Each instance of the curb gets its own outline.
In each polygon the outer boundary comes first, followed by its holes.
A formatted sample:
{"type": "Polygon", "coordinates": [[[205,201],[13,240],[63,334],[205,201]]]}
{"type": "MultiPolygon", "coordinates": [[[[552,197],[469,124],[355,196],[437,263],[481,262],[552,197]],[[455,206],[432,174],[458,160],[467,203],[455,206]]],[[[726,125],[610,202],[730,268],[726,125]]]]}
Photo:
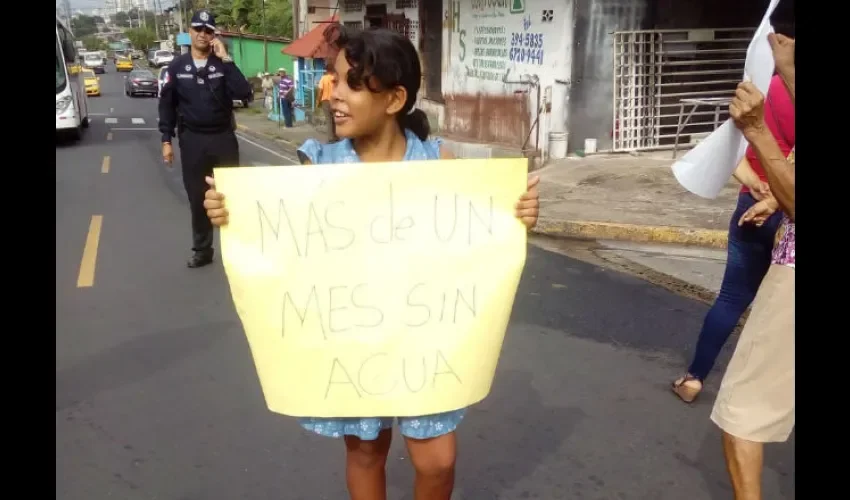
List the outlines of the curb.
{"type": "Polygon", "coordinates": [[[727,245],[727,232],[718,230],[703,229],[669,226],[650,226],[604,222],[555,220],[540,218],[536,227],[532,231],[537,234],[559,238],[599,240],[611,240],[673,244],[698,246],[721,249],[725,249],[727,245]]]}
{"type": "Polygon", "coordinates": [[[299,145],[293,142],[283,139],[261,132],[255,130],[237,122],[237,129],[254,136],[274,141],[284,146],[288,153],[292,153],[296,152],[299,146],[299,145]]]}

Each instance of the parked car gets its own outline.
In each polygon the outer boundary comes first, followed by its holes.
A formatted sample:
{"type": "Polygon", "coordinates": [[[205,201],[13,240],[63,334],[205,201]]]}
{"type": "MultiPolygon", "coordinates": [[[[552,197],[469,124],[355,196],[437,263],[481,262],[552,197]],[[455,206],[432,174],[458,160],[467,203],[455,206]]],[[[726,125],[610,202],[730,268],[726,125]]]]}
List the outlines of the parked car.
{"type": "Polygon", "coordinates": [[[130,55],[131,59],[136,60],[141,59],[144,57],[144,53],[142,51],[138,50],[133,50],[130,55]]]}
{"type": "Polygon", "coordinates": [[[157,50],[154,55],[153,60],[153,67],[160,67],[165,66],[171,63],[174,58],[174,54],[170,51],[166,50],[157,50]]]}
{"type": "Polygon", "coordinates": [[[157,77],[149,70],[145,69],[134,69],[125,79],[125,95],[132,97],[141,94],[156,96],[159,94],[159,89],[157,77]]]}
{"type": "Polygon", "coordinates": [[[82,71],[83,76],[86,94],[89,96],[100,96],[101,92],[99,84],[99,78],[92,69],[84,68],[82,71]]]}
{"type": "Polygon", "coordinates": [[[96,52],[92,52],[85,55],[83,62],[83,67],[90,69],[95,73],[102,74],[106,72],[106,64],[100,54],[96,52]]]}

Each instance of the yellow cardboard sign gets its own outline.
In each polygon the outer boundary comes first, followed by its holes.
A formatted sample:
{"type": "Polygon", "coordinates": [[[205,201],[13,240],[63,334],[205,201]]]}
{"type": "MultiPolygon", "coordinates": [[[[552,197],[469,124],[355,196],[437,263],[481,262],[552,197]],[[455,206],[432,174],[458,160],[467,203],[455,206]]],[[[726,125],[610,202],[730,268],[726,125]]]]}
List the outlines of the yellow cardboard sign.
{"type": "Polygon", "coordinates": [[[221,252],[234,303],[244,328],[269,410],[292,416],[336,417],[415,416],[462,408],[484,399],[489,393],[526,255],[526,229],[514,215],[514,205],[527,187],[526,159],[484,159],[281,167],[216,168],[217,189],[224,194],[230,223],[221,230],[221,252]]]}

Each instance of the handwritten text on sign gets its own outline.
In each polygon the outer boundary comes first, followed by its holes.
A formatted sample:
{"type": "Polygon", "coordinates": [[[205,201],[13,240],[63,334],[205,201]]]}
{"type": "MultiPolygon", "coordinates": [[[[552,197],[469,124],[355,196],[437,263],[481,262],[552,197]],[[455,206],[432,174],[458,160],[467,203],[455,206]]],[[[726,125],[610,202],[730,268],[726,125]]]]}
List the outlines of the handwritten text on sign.
{"type": "Polygon", "coordinates": [[[514,216],[514,204],[526,188],[525,160],[493,159],[295,167],[259,167],[215,170],[218,189],[225,194],[231,222],[221,231],[223,260],[236,307],[242,321],[270,410],[294,416],[398,416],[429,414],[464,407],[483,399],[489,391],[525,257],[525,229],[514,216]]]}

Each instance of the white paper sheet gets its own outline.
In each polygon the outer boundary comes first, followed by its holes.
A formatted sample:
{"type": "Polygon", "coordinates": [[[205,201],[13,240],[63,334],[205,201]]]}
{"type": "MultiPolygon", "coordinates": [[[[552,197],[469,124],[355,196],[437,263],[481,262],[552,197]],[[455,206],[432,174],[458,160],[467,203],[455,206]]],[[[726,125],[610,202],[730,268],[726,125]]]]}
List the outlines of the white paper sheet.
{"type": "MultiPolygon", "coordinates": [[[[738,164],[745,154],[747,143],[742,134],[736,127],[730,118],[704,140],[673,164],[672,169],[677,181],[687,190],[699,196],[711,199],[716,198],[729,179],[738,164]]],[[[773,32],[770,17],[780,0],[771,0],[766,12],[747,50],[744,79],[751,81],[766,97],[774,68],[774,62],[771,48],[767,39],[768,34],[773,32]]]]}

